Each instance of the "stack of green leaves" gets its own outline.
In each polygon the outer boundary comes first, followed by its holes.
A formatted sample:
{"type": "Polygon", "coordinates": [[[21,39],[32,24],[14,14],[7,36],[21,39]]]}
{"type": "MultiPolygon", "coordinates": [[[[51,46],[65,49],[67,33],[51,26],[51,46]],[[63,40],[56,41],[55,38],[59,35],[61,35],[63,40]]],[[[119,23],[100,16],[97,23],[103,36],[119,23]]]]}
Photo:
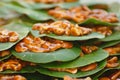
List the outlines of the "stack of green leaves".
{"type": "MultiPolygon", "coordinates": [[[[42,3],[32,3],[24,1],[8,0],[2,0],[0,3],[0,25],[2,29],[6,29],[8,30],[17,32],[19,35],[19,39],[15,42],[0,42],[0,52],[4,51],[5,50],[9,50],[10,54],[6,56],[0,56],[0,62],[1,60],[0,69],[0,74],[3,75],[14,75],[19,74],[25,76],[27,80],[49,80],[47,79],[52,80],[56,78],[63,79],[63,77],[67,75],[68,76],[75,78],[91,77],[92,79],[93,80],[97,80],[105,74],[110,71],[114,70],[118,70],[120,71],[120,40],[119,22],[114,23],[110,22],[103,21],[95,18],[89,18],[81,22],[76,22],[68,19],[68,20],[71,24],[76,25],[76,24],[83,27],[93,28],[102,27],[107,27],[112,28],[112,32],[111,34],[106,36],[99,32],[92,32],[88,34],[80,36],[66,35],[58,35],[53,33],[45,34],[47,33],[40,34],[39,31],[33,30],[32,31],[32,26],[37,23],[39,23],[43,24],[48,22],[49,23],[53,23],[59,21],[63,21],[66,19],[57,19],[57,18],[50,15],[49,16],[48,10],[56,8],[54,7],[59,7],[67,10],[77,6],[81,7],[80,1],[65,3],[48,4],[42,3]],[[69,42],[73,44],[73,47],[68,49],[64,48],[61,48],[54,51],[46,52],[33,52],[29,50],[21,52],[17,52],[15,49],[16,45],[18,45],[26,36],[31,35],[35,37],[43,38],[45,37],[59,40],[69,42]],[[19,70],[9,69],[2,70],[2,64],[10,59],[14,58],[24,62],[31,63],[34,65],[28,65],[23,67],[19,70]],[[92,51],[88,54],[83,54],[85,53],[82,47],[80,46],[96,46],[97,48],[98,49],[92,51]],[[116,62],[118,65],[114,67],[107,67],[108,64],[110,59],[115,58],[113,57],[117,57],[117,62],[116,62]],[[90,65],[96,63],[97,65],[94,69],[85,71],[83,70],[78,70],[80,69],[90,65]],[[75,72],[71,73],[69,69],[76,69],[77,67],[78,71],[74,73],[75,72]],[[116,48],[117,45],[117,51],[113,54],[107,49],[111,49],[113,52],[116,48]],[[68,69],[68,71],[65,71],[65,69],[68,69]],[[60,69],[58,70],[53,70],[55,69],[60,69]]],[[[118,6],[110,6],[107,4],[108,7],[107,8],[108,13],[111,12],[115,12],[119,18],[119,14],[116,12],[120,10],[120,8],[118,8],[119,4],[118,6]],[[115,8],[112,7],[117,7],[115,11],[115,8]]],[[[95,6],[90,4],[90,7],[95,8],[93,7],[95,6]]],[[[89,50],[89,47],[85,48],[89,50]]],[[[1,33],[0,36],[1,38],[1,33]]]]}

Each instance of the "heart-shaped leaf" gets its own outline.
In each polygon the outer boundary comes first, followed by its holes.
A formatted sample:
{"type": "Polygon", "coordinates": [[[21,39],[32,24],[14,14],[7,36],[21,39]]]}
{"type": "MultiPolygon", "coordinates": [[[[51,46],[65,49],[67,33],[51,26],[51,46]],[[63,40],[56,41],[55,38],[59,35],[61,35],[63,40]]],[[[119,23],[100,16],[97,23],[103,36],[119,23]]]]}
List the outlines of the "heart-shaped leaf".
{"type": "Polygon", "coordinates": [[[100,40],[103,41],[111,41],[116,40],[120,40],[120,31],[114,31],[111,35],[106,37],[100,40]]]}
{"type": "Polygon", "coordinates": [[[10,48],[20,41],[22,39],[27,36],[27,35],[29,31],[28,27],[26,25],[19,23],[14,23],[16,22],[12,23],[11,23],[7,25],[2,27],[3,28],[8,30],[17,32],[19,35],[19,40],[15,42],[12,42],[0,43],[0,51],[9,49],[10,48]]]}
{"type": "Polygon", "coordinates": [[[47,12],[40,10],[42,11],[38,11],[25,8],[11,4],[0,3],[3,5],[3,6],[9,9],[19,13],[21,14],[25,14],[30,18],[34,20],[40,21],[51,20],[49,19],[54,19],[54,18],[48,15],[47,12]]]}
{"type": "Polygon", "coordinates": [[[13,55],[22,60],[36,63],[46,63],[56,61],[68,61],[72,60],[76,58],[80,55],[81,49],[77,47],[74,47],[70,49],[62,49],[51,52],[45,53],[39,53],[29,52],[25,52],[19,53],[14,50],[12,52],[13,55]]]}
{"type": "Polygon", "coordinates": [[[59,7],[68,9],[69,8],[73,7],[78,6],[80,5],[78,1],[76,2],[72,2],[60,3],[52,4],[38,3],[28,3],[24,1],[14,1],[14,3],[16,3],[26,8],[31,9],[47,9],[56,7],[60,6],[59,7]]]}
{"type": "Polygon", "coordinates": [[[78,24],[81,25],[98,25],[101,26],[99,25],[106,26],[117,26],[119,24],[115,23],[112,23],[106,22],[92,18],[90,18],[81,23],[78,24]]]}
{"type": "Polygon", "coordinates": [[[12,74],[15,73],[13,74],[18,73],[34,73],[36,71],[36,67],[31,66],[27,66],[18,71],[8,70],[0,72],[0,74],[12,74]]]}
{"type": "Polygon", "coordinates": [[[83,77],[91,75],[96,73],[104,68],[106,64],[106,61],[103,61],[99,63],[96,69],[89,71],[84,71],[86,72],[79,71],[75,74],[73,74],[65,72],[61,72],[53,71],[43,68],[39,67],[38,69],[37,67],[37,71],[41,73],[42,74],[43,74],[51,76],[58,77],[62,78],[66,75],[77,78],[78,77],[83,77]]]}
{"type": "Polygon", "coordinates": [[[82,40],[86,40],[95,38],[99,38],[100,39],[105,37],[105,36],[99,33],[94,32],[87,35],[81,36],[68,36],[62,35],[64,36],[60,36],[53,34],[40,34],[39,36],[39,32],[34,30],[31,30],[31,32],[34,36],[39,37],[44,37],[45,36],[56,39],[68,41],[71,41],[80,40],[78,41],[82,40]]]}
{"type": "Polygon", "coordinates": [[[55,62],[44,64],[39,64],[43,67],[48,68],[72,68],[85,66],[95,62],[101,62],[99,61],[103,60],[109,56],[109,54],[105,51],[102,49],[98,49],[98,50],[91,53],[87,55],[85,55],[82,57],[80,57],[72,61],[66,62],[60,62],[62,63],[58,62],[60,63],[55,62]]]}

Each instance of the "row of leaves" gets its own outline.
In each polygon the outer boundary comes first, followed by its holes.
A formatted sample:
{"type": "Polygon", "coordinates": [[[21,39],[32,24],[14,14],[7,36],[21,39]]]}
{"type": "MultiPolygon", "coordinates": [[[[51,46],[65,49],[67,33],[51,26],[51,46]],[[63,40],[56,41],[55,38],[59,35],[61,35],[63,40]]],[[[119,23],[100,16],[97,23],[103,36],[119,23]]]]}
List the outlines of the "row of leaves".
{"type": "MultiPolygon", "coordinates": [[[[115,45],[119,43],[120,43],[120,34],[119,30],[117,33],[116,31],[111,35],[107,37],[98,33],[91,33],[91,34],[79,37],[67,36],[58,36],[54,34],[47,34],[39,35],[38,32],[34,31],[31,30],[31,22],[29,26],[29,22],[31,21],[25,21],[25,25],[23,22],[17,22],[13,21],[13,22],[6,26],[3,27],[6,28],[10,30],[18,32],[20,37],[18,42],[12,43],[0,43],[0,51],[8,49],[10,49],[10,50],[12,54],[13,55],[22,60],[25,61],[33,62],[38,64],[38,66],[34,67],[29,67],[31,66],[26,67],[19,71],[11,71],[9,70],[1,72],[1,74],[6,73],[33,73],[37,71],[39,73],[51,76],[63,78],[64,75],[69,75],[73,77],[83,77],[91,75],[96,73],[100,75],[96,75],[95,78],[96,79],[102,74],[108,70],[111,70],[109,69],[102,69],[104,68],[106,64],[106,60],[103,59],[105,59],[109,56],[107,52],[102,49],[103,48],[115,45]],[[61,49],[53,52],[47,53],[35,53],[29,52],[17,53],[14,49],[14,45],[16,44],[25,37],[26,37],[28,33],[32,33],[34,36],[41,37],[45,36],[61,40],[72,41],[76,41],[88,40],[87,43],[88,44],[90,43],[91,45],[91,38],[93,42],[95,41],[103,41],[104,43],[100,45],[98,50],[88,55],[86,55],[83,57],[78,57],[81,51],[79,47],[75,46],[71,49],[61,49]],[[84,72],[79,71],[77,74],[72,74],[64,72],[61,72],[51,71],[46,68],[67,68],[82,67],[90,64],[96,62],[98,63],[98,67],[95,70],[84,72]],[[53,62],[55,61],[62,61],[58,66],[58,63],[57,62],[53,62]],[[45,64],[39,64],[41,63],[47,63],[45,64]]],[[[32,21],[38,21],[55,20],[57,20],[50,16],[49,16],[45,10],[37,10],[40,9],[51,8],[57,6],[59,6],[63,8],[68,8],[72,7],[71,4],[72,3],[54,4],[50,5],[46,4],[29,4],[24,2],[14,1],[12,0],[6,4],[2,2],[0,2],[0,10],[1,10],[0,15],[1,18],[6,18],[7,16],[6,15],[10,13],[15,14],[17,15],[13,15],[7,17],[9,18],[13,18],[12,19],[20,16],[24,14],[28,16],[32,21]],[[2,11],[2,15],[1,17],[1,13],[2,11]]],[[[110,23],[101,21],[94,19],[89,19],[81,23],[78,24],[81,25],[95,25],[114,26],[112,27],[119,25],[119,23],[110,23]]],[[[8,55],[8,56],[0,58],[1,61],[5,59],[7,59],[12,55],[8,55]]],[[[75,6],[79,5],[78,2],[76,2],[72,5],[75,6]]],[[[115,68],[112,69],[120,69],[119,67],[115,68]]],[[[116,55],[119,56],[119,54],[116,55]]]]}

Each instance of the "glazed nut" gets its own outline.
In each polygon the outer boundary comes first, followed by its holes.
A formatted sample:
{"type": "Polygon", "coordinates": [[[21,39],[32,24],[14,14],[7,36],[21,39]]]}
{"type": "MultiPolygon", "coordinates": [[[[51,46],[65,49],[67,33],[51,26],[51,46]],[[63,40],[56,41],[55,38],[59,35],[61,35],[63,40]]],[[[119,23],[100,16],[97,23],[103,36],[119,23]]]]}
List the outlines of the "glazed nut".
{"type": "Polygon", "coordinates": [[[93,70],[97,67],[97,63],[93,63],[91,64],[80,68],[81,71],[88,71],[93,70]]]}
{"type": "Polygon", "coordinates": [[[10,54],[10,51],[8,50],[3,50],[5,51],[0,51],[0,57],[2,57],[6,56],[10,54]]]}
{"type": "Polygon", "coordinates": [[[98,79],[100,80],[112,80],[108,77],[102,77],[100,78],[98,79]]]}
{"type": "Polygon", "coordinates": [[[116,72],[110,76],[110,79],[112,80],[116,80],[119,76],[120,78],[120,71],[118,71],[116,72]]]}

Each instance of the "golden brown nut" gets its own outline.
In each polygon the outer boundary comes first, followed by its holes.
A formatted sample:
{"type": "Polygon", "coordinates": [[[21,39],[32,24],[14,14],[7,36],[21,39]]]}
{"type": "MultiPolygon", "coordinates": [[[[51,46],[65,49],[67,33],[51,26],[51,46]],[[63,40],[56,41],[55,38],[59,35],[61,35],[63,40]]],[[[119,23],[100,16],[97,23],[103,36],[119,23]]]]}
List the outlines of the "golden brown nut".
{"type": "Polygon", "coordinates": [[[113,57],[107,60],[107,65],[106,66],[107,68],[111,68],[116,67],[120,65],[118,61],[118,58],[117,57],[113,57]]]}
{"type": "Polygon", "coordinates": [[[97,63],[92,63],[92,64],[85,66],[79,69],[82,71],[88,71],[93,70],[97,67],[97,63]]]}
{"type": "Polygon", "coordinates": [[[26,78],[20,75],[1,75],[0,78],[0,80],[28,80],[26,78]]]}
{"type": "Polygon", "coordinates": [[[89,77],[79,79],[73,78],[69,76],[64,76],[64,80],[93,80],[89,77]]]}
{"type": "Polygon", "coordinates": [[[5,51],[0,51],[0,57],[2,57],[6,56],[10,54],[10,51],[8,50],[3,50],[5,51]]]}
{"type": "Polygon", "coordinates": [[[82,51],[86,54],[88,54],[98,49],[98,47],[96,46],[81,46],[82,51]]]}

